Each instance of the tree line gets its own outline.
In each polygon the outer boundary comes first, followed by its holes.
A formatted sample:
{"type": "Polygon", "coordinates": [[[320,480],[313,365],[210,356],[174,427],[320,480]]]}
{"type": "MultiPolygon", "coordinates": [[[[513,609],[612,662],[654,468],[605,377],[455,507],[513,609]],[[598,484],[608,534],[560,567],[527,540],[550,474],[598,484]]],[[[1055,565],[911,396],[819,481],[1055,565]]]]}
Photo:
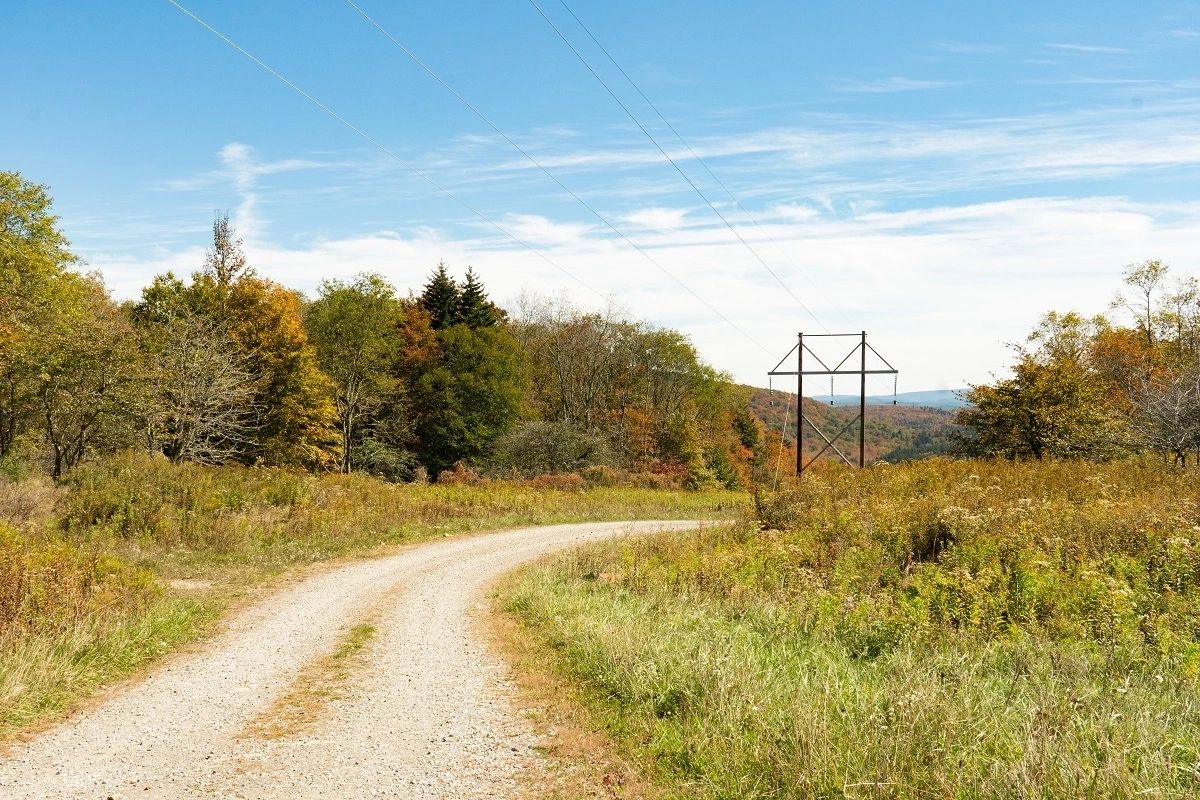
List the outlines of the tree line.
{"type": "Polygon", "coordinates": [[[284,465],[316,470],[363,471],[395,481],[469,468],[513,477],[594,469],[649,472],[694,485],[743,485],[765,458],[759,428],[747,409],[747,394],[701,360],[686,336],[626,318],[614,310],[586,312],[557,301],[524,296],[512,316],[493,302],[473,268],[459,282],[439,263],[418,294],[403,295],[378,273],[324,282],[310,299],[257,273],[227,216],[216,219],[204,261],[191,276],[159,275],[132,301],[116,303],[97,274],[84,272],[59,227],[48,190],[11,171],[0,174],[0,405],[0,466],[41,463],[56,477],[91,457],[127,448],[144,447],[174,461],[284,465]]]}
{"type": "Polygon", "coordinates": [[[1108,459],[1135,453],[1158,453],[1180,466],[1200,457],[1200,281],[1191,276],[1173,277],[1168,265],[1155,259],[1127,267],[1123,276],[1124,287],[1115,297],[1107,314],[1087,316],[1074,312],[1049,312],[1021,345],[1013,345],[1016,356],[1011,377],[970,388],[966,397],[973,405],[959,412],[957,421],[968,430],[958,449],[968,455],[1014,458],[1067,458],[1108,459]]]}

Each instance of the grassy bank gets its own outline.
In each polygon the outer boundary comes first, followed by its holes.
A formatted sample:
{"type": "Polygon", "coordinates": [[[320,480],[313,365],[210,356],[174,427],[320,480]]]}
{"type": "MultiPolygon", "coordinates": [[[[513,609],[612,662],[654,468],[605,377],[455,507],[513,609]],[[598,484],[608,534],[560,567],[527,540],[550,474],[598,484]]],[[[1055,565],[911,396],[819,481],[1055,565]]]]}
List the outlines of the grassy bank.
{"type": "Polygon", "coordinates": [[[358,475],[319,475],[276,469],[176,465],[144,455],[127,455],[78,469],[58,487],[42,479],[0,483],[0,739],[37,723],[203,633],[230,603],[247,589],[299,565],[350,555],[360,555],[434,537],[532,524],[608,519],[681,518],[727,513],[748,502],[744,496],[728,492],[690,492],[611,487],[547,488],[547,483],[484,482],[473,485],[395,485],[358,475]]]}
{"type": "Polygon", "coordinates": [[[816,472],[801,486],[760,502],[759,515],[772,529],[746,523],[680,536],[654,536],[592,547],[527,568],[506,590],[506,601],[577,685],[594,718],[679,796],[710,798],[906,797],[1195,797],[1200,787],[1200,490],[1191,474],[1148,464],[1094,465],[927,462],[858,472],[816,472]]]}

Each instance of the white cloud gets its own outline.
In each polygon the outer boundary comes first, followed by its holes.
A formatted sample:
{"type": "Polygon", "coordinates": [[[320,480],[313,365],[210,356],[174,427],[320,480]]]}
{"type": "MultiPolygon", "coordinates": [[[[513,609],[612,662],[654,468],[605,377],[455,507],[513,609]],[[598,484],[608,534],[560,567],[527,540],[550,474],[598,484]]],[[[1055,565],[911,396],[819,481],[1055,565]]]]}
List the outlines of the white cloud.
{"type": "Polygon", "coordinates": [[[912,79],[900,76],[892,76],[875,80],[864,80],[848,81],[838,84],[834,87],[837,91],[864,93],[885,93],[930,90],[959,85],[955,82],[936,80],[924,80],[912,79]]]}
{"type": "MultiPolygon", "coordinates": [[[[937,206],[894,212],[876,210],[843,219],[785,209],[765,220],[762,227],[742,230],[790,286],[829,328],[867,329],[880,350],[902,370],[902,386],[913,389],[983,380],[1010,360],[1002,343],[1021,339],[1042,312],[1051,309],[1104,310],[1125,264],[1159,256],[1183,272],[1200,272],[1200,203],[1143,204],[1116,197],[1028,197],[995,202],[937,206]]],[[[707,358],[743,381],[763,383],[763,371],[789,347],[796,330],[820,329],[722,227],[691,227],[645,234],[657,260],[773,352],[763,352],[720,321],[627,246],[584,225],[530,216],[505,218],[552,259],[643,318],[688,331],[707,358]]],[[[384,231],[370,235],[324,240],[288,248],[262,241],[246,245],[252,261],[265,275],[311,293],[323,278],[348,276],[363,270],[381,271],[403,291],[418,290],[434,263],[443,258],[459,273],[472,263],[497,299],[510,300],[526,289],[552,294],[561,289],[583,307],[595,307],[599,301],[541,258],[491,233],[470,239],[428,231],[406,235],[384,231]]],[[[139,261],[90,254],[120,296],[131,296],[155,274],[168,268],[186,274],[200,265],[200,247],[139,261]]]]}
{"type": "MultiPolygon", "coordinates": [[[[756,225],[739,208],[722,207],[727,218],[830,328],[868,329],[912,389],[982,380],[1009,360],[1001,343],[1018,339],[1050,307],[1102,311],[1126,263],[1159,256],[1185,271],[1200,272],[1200,203],[1140,203],[1116,196],[1071,197],[1076,181],[1200,168],[1200,144],[1183,134],[1200,123],[1200,103],[1175,86],[1138,109],[1112,106],[998,118],[949,117],[918,122],[807,114],[803,125],[688,136],[691,146],[755,213],[756,225]],[[983,193],[1000,201],[970,201],[983,193]]],[[[463,212],[431,211],[430,192],[389,164],[349,157],[324,186],[298,188],[267,176],[321,170],[340,162],[325,158],[262,160],[252,148],[235,141],[220,151],[218,169],[187,180],[233,193],[251,261],[266,275],[311,293],[322,279],[380,270],[403,290],[418,290],[432,265],[444,257],[458,272],[473,263],[498,299],[512,298],[525,288],[553,294],[562,287],[580,304],[592,307],[598,300],[555,267],[463,212]],[[318,214],[322,205],[360,202],[367,194],[371,223],[280,241],[262,218],[288,200],[318,214]]],[[[549,127],[530,135],[540,160],[652,253],[657,260],[759,341],[787,349],[796,330],[819,328],[665,165],[662,155],[627,130],[606,131],[601,139],[549,127]]],[[[685,329],[711,361],[746,381],[761,382],[764,365],[775,360],[732,330],[581,209],[560,210],[561,192],[525,163],[513,161],[494,137],[476,137],[415,161],[438,164],[438,177],[569,272],[645,319],[685,329]],[[515,201],[542,214],[505,214],[515,201]]],[[[134,258],[119,250],[119,236],[99,241],[82,255],[105,273],[120,296],[132,296],[158,271],[192,272],[202,261],[194,236],[163,241],[169,249],[134,258]]],[[[672,153],[690,173],[696,165],[687,149],[672,153]]]]}
{"type": "MultiPolygon", "coordinates": [[[[819,218],[820,212],[810,206],[799,204],[785,204],[775,206],[771,211],[769,216],[796,222],[801,222],[819,218]]],[[[825,206],[827,210],[832,211],[832,205],[826,201],[825,206]]]]}
{"type": "Polygon", "coordinates": [[[687,213],[687,209],[677,209],[657,207],[643,209],[624,215],[624,220],[637,227],[661,230],[673,230],[682,227],[687,213]]]}
{"type": "Polygon", "coordinates": [[[503,227],[525,241],[535,244],[559,245],[580,242],[595,226],[572,223],[561,223],[555,222],[544,216],[529,214],[508,214],[503,221],[503,227]]]}

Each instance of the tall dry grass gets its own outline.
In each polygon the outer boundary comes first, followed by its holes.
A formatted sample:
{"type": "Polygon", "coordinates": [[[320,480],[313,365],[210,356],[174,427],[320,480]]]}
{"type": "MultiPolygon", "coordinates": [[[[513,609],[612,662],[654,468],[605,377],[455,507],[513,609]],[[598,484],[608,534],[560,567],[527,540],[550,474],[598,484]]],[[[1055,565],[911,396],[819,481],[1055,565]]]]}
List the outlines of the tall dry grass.
{"type": "Polygon", "coordinates": [[[1106,464],[930,461],[858,472],[828,469],[757,503],[766,530],[750,522],[686,535],[643,537],[585,549],[527,570],[508,592],[508,603],[558,655],[558,664],[580,682],[600,719],[680,792],[694,797],[1193,797],[1200,793],[1200,485],[1192,474],[1149,462],[1106,464]]]}

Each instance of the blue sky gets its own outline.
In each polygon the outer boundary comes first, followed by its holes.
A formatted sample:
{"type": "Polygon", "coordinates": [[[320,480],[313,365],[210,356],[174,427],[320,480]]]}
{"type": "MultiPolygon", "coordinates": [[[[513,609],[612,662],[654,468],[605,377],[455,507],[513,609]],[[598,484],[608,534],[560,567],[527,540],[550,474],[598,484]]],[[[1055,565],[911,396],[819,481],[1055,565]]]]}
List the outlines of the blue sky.
{"type": "MultiPolygon", "coordinates": [[[[1003,343],[1020,339],[1045,309],[1104,310],[1125,264],[1157,256],[1181,273],[1200,273],[1200,8],[1192,2],[885,3],[571,2],[574,9],[737,199],[733,201],[623,80],[556,0],[539,3],[754,249],[745,249],[618,107],[526,0],[426,3],[356,2],[590,205],[735,325],[722,321],[530,164],[342,0],[242,3],[179,1],[370,136],[621,307],[638,316],[687,331],[710,362],[758,385],[798,330],[863,329],[902,372],[901,389],[940,388],[986,379],[1010,359],[1003,343]],[[815,315],[809,316],[758,261],[761,256],[815,315]]],[[[591,308],[606,302],[478,218],[258,67],[166,1],[23,4],[6,10],[0,45],[15,73],[0,96],[0,166],[51,186],[64,227],[80,253],[121,297],[134,296],[155,272],[198,268],[214,212],[231,212],[260,271],[310,293],[322,278],[379,270],[403,290],[416,289],[439,257],[460,272],[472,263],[503,303],[537,292],[591,308]]]]}

